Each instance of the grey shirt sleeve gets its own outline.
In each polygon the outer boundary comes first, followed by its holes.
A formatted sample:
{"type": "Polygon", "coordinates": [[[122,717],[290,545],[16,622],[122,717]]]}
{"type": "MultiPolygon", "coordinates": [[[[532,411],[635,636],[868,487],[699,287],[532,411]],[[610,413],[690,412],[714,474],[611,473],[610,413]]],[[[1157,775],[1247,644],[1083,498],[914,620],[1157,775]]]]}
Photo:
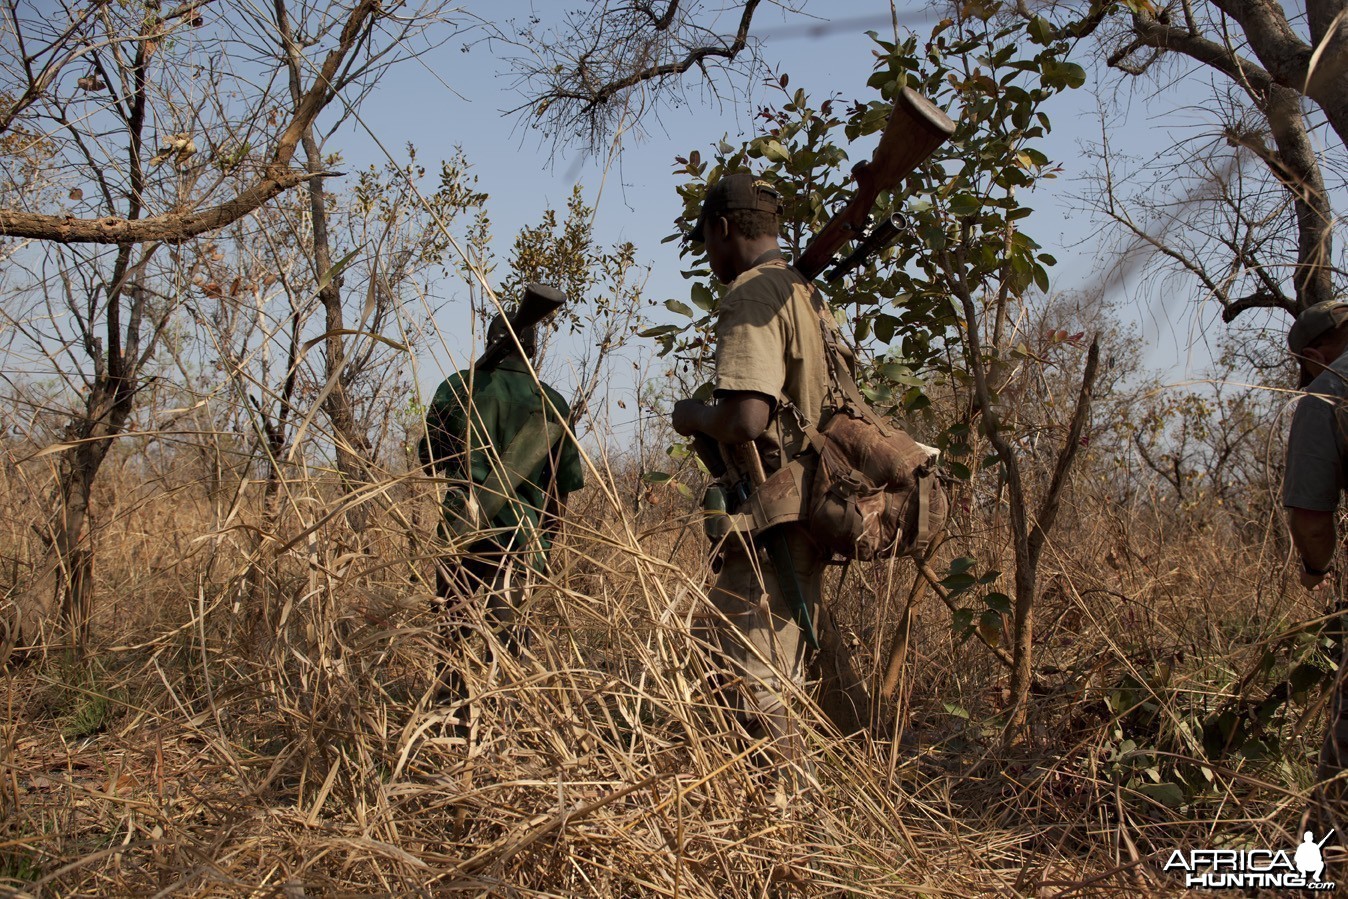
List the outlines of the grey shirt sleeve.
{"type": "Polygon", "coordinates": [[[1340,434],[1336,410],[1331,400],[1311,393],[1300,400],[1294,413],[1288,439],[1283,490],[1283,506],[1314,511],[1336,511],[1344,481],[1340,434]]]}

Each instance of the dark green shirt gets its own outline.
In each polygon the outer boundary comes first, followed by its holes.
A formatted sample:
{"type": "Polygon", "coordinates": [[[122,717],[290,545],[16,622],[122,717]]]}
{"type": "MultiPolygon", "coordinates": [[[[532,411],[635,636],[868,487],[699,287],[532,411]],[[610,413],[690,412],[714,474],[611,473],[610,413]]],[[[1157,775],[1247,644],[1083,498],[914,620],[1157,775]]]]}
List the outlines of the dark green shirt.
{"type": "MultiPolygon", "coordinates": [[[[429,448],[438,470],[452,480],[484,484],[490,475],[492,458],[487,447],[502,452],[540,409],[549,421],[565,422],[570,407],[553,388],[537,383],[522,360],[509,357],[491,371],[462,371],[446,379],[438,388],[428,410],[426,419],[429,448]],[[473,393],[469,402],[469,384],[473,393]]],[[[522,473],[520,484],[491,522],[494,533],[470,547],[470,551],[537,548],[528,561],[536,568],[543,568],[552,541],[539,522],[551,487],[561,498],[583,487],[583,470],[575,440],[563,435],[534,470],[522,473]]],[[[445,516],[457,516],[465,504],[465,489],[451,485],[444,498],[445,516]]]]}

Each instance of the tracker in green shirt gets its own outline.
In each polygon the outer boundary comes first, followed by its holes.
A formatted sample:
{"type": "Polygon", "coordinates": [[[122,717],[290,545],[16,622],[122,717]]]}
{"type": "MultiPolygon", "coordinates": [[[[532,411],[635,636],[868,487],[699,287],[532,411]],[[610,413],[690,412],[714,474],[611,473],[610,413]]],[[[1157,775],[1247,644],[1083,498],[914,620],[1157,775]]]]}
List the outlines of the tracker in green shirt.
{"type": "MultiPolygon", "coordinates": [[[[548,421],[564,423],[569,413],[568,405],[554,389],[537,381],[519,355],[512,355],[490,370],[461,371],[441,383],[429,407],[426,418],[429,449],[439,471],[452,480],[484,485],[492,472],[493,453],[500,454],[541,409],[548,421]]],[[[578,447],[569,433],[565,433],[532,471],[522,472],[519,485],[491,521],[489,533],[468,548],[468,553],[520,552],[533,547],[526,562],[538,571],[544,570],[551,543],[548,529],[539,526],[550,487],[561,500],[584,485],[578,447]]],[[[444,498],[443,509],[446,519],[460,518],[465,508],[466,493],[462,486],[451,486],[444,498]]]]}

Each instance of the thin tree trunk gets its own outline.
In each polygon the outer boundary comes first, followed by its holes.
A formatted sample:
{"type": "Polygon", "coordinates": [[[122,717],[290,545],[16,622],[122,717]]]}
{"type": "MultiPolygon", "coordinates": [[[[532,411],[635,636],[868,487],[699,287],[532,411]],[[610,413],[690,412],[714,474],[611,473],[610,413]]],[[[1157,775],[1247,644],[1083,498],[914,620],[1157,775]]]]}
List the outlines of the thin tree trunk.
{"type": "Polygon", "coordinates": [[[1011,680],[1012,712],[1008,720],[1007,738],[1012,739],[1025,726],[1028,709],[1028,700],[1033,678],[1032,655],[1034,627],[1033,607],[1036,598],[1037,568],[1048,536],[1054,525],[1064,490],[1081,444],[1086,422],[1090,412],[1093,386],[1098,372],[1099,348],[1097,336],[1090,345],[1077,400],[1064,442],[1060,449],[1051,480],[1033,525],[1023,541],[1017,539],[1016,552],[1013,664],[1011,680]]]}
{"type": "MultiPolygon", "coordinates": [[[[331,425],[338,470],[348,491],[369,480],[369,442],[357,421],[348,389],[356,373],[346,371],[347,362],[343,339],[344,323],[341,292],[341,273],[334,272],[327,216],[326,191],[321,178],[314,177],[309,186],[310,213],[313,232],[313,268],[325,317],[325,363],[327,379],[326,395],[323,400],[323,410],[331,425]]],[[[297,105],[302,102],[301,56],[282,0],[274,0],[277,24],[286,48],[292,98],[297,105]]],[[[322,153],[311,120],[304,124],[301,136],[308,171],[316,176],[323,171],[322,153]]],[[[347,511],[347,521],[355,531],[363,531],[367,517],[364,506],[354,506],[347,511]]]]}
{"type": "MultiPolygon", "coordinates": [[[[89,319],[83,323],[84,345],[94,367],[94,378],[81,415],[67,427],[64,442],[71,445],[60,456],[54,495],[55,504],[45,570],[55,573],[54,583],[41,578],[19,608],[19,641],[34,646],[46,637],[53,607],[58,605],[78,651],[88,633],[88,620],[92,615],[91,579],[82,575],[93,563],[84,540],[93,486],[113,440],[122,433],[134,407],[135,383],[142,363],[140,330],[143,324],[146,295],[139,287],[128,289],[134,245],[129,243],[119,246],[106,289],[106,318],[102,342],[95,337],[92,305],[89,319]],[[125,296],[131,300],[123,333],[122,303],[125,296]]],[[[129,190],[126,197],[128,221],[141,218],[146,180],[142,160],[147,98],[147,71],[154,45],[148,40],[139,41],[131,70],[132,88],[127,117],[129,190]]],[[[147,248],[137,269],[144,265],[156,247],[147,248]]]]}

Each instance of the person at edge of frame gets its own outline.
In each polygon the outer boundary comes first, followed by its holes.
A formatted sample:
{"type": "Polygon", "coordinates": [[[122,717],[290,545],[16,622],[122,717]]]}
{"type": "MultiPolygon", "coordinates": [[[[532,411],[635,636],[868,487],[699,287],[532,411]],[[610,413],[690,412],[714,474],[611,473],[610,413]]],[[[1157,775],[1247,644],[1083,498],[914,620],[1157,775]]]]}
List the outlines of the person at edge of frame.
{"type": "MultiPolygon", "coordinates": [[[[1348,463],[1348,344],[1348,302],[1332,299],[1301,311],[1288,333],[1288,347],[1301,366],[1298,387],[1306,393],[1297,403],[1288,437],[1282,500],[1293,545],[1299,557],[1301,586],[1316,593],[1329,592],[1328,582],[1338,540],[1335,518],[1345,483],[1345,467],[1348,463]]],[[[1342,835],[1348,825],[1348,685],[1348,655],[1344,655],[1341,597],[1333,596],[1329,612],[1335,616],[1328,625],[1341,649],[1308,817],[1318,826],[1316,833],[1325,834],[1332,828],[1342,835]]]]}
{"type": "MultiPolygon", "coordinates": [[[[703,245],[714,278],[730,287],[721,300],[716,323],[714,403],[684,398],[672,408],[672,427],[681,435],[703,434],[716,441],[733,469],[730,448],[751,442],[768,476],[806,449],[805,424],[819,426],[828,392],[828,368],[813,287],[785,260],[779,248],[781,198],[769,184],[746,173],[727,174],[709,188],[689,241],[703,245]],[[800,416],[777,401],[785,397],[800,416]]],[[[717,613],[699,632],[738,687],[722,699],[752,740],[767,738],[776,761],[786,764],[788,777],[776,780],[776,803],[788,803],[790,789],[810,790],[815,784],[801,735],[786,694],[803,683],[807,646],[774,567],[743,534],[735,533],[723,542],[718,576],[709,598],[717,613]]],[[[803,521],[776,525],[784,534],[799,591],[813,616],[818,614],[826,558],[813,542],[803,521]]]]}
{"type": "MultiPolygon", "coordinates": [[[[563,517],[568,496],[585,486],[579,449],[566,425],[570,410],[560,393],[537,379],[526,362],[536,359],[536,327],[517,331],[518,350],[508,334],[506,318],[498,314],[489,325],[486,346],[501,342],[510,348],[495,367],[460,371],[439,384],[426,413],[426,434],[419,448],[423,460],[452,482],[444,497],[439,531],[442,541],[454,536],[454,523],[477,521],[476,533],[469,532],[467,548],[436,560],[436,610],[440,616],[446,654],[438,666],[436,700],[440,705],[460,704],[457,725],[466,728],[468,694],[461,669],[452,661],[465,640],[474,632],[472,603],[485,602],[484,617],[492,631],[485,658],[490,659],[493,639],[516,657],[528,646],[529,631],[521,622],[538,575],[546,572],[553,539],[563,517]],[[540,413],[561,435],[551,446],[522,454],[542,459],[527,471],[505,472],[507,482],[518,480],[490,521],[483,522],[467,483],[487,485],[506,450],[540,413]]],[[[536,429],[529,433],[544,441],[546,432],[536,429]]]]}

